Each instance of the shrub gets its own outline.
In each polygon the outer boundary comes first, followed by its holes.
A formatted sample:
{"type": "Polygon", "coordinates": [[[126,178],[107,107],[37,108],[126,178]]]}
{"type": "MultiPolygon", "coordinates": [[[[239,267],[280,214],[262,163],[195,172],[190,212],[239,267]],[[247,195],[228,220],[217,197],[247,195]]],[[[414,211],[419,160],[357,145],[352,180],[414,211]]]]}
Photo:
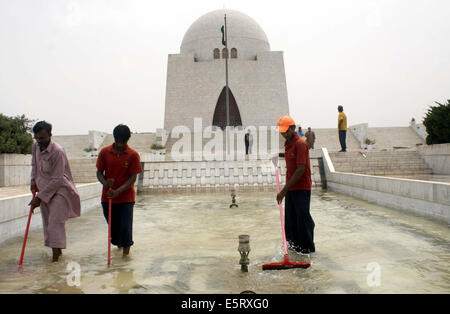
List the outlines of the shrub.
{"type": "Polygon", "coordinates": [[[151,149],[157,150],[161,150],[165,148],[164,146],[163,146],[155,143],[151,145],[151,149]]]}
{"type": "Polygon", "coordinates": [[[436,102],[437,106],[430,106],[430,107],[423,121],[425,127],[428,134],[426,138],[426,144],[431,145],[431,144],[450,143],[450,100],[447,100],[447,104],[443,104],[436,102]]]}
{"type": "Polygon", "coordinates": [[[33,140],[31,133],[31,124],[35,121],[27,119],[24,115],[13,117],[9,117],[4,115],[0,113],[0,153],[30,154],[31,152],[33,140]]]}

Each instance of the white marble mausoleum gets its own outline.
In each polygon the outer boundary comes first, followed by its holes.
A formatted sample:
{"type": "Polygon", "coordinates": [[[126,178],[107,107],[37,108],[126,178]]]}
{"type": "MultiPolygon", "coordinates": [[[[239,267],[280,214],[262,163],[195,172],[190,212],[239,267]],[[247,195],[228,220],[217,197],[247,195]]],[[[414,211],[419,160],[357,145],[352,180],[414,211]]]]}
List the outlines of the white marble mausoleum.
{"type": "Polygon", "coordinates": [[[194,118],[202,118],[203,128],[209,125],[226,126],[225,96],[226,77],[225,59],[228,55],[229,77],[229,84],[230,124],[234,126],[273,126],[280,116],[289,114],[288,100],[283,55],[282,51],[271,51],[268,39],[263,29],[250,17],[240,12],[232,10],[216,10],[202,16],[195,21],[186,32],[182,41],[179,54],[169,54],[168,59],[164,129],[170,133],[175,126],[183,125],[193,130],[194,118]],[[227,21],[227,51],[222,43],[222,35],[221,28],[224,23],[225,13],[227,21]]]}

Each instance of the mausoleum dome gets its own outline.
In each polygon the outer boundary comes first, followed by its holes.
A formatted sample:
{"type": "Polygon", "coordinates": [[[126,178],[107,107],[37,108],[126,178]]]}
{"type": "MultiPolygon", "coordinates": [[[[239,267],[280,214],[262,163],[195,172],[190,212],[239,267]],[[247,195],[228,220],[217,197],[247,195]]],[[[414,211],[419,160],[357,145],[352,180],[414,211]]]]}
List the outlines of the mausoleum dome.
{"type": "Polygon", "coordinates": [[[222,44],[222,35],[221,28],[224,23],[224,16],[226,13],[227,24],[228,50],[235,48],[237,52],[237,59],[254,60],[259,52],[266,51],[270,51],[270,46],[266,35],[262,28],[251,18],[245,14],[232,10],[217,10],[208,13],[197,19],[189,28],[184,36],[180,49],[180,54],[193,54],[196,61],[205,61],[214,59],[214,49],[218,48],[221,52],[220,56],[222,57],[222,50],[224,47],[222,44]]]}

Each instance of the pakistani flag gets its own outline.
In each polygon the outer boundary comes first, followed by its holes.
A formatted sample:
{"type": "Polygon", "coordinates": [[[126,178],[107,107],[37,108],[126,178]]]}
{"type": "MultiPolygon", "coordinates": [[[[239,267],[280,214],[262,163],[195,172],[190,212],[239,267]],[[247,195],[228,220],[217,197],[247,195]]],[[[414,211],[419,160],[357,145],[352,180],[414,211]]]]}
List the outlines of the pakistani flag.
{"type": "Polygon", "coordinates": [[[225,47],[226,46],[225,33],[225,27],[223,26],[221,27],[222,37],[222,43],[225,47]]]}

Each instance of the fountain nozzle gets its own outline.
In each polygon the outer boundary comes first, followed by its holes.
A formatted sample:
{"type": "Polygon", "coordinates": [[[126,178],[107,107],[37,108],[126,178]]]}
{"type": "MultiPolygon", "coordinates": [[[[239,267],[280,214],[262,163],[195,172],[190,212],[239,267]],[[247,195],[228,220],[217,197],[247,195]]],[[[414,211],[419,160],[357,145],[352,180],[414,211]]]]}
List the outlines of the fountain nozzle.
{"type": "Polygon", "coordinates": [[[240,253],[241,257],[239,263],[241,266],[241,271],[244,272],[248,272],[248,267],[249,261],[248,257],[250,250],[249,239],[249,235],[239,235],[239,241],[238,252],[240,253]]]}
{"type": "Polygon", "coordinates": [[[235,207],[239,207],[238,206],[236,203],[236,194],[234,189],[231,190],[232,204],[230,204],[229,208],[235,207]]]}

